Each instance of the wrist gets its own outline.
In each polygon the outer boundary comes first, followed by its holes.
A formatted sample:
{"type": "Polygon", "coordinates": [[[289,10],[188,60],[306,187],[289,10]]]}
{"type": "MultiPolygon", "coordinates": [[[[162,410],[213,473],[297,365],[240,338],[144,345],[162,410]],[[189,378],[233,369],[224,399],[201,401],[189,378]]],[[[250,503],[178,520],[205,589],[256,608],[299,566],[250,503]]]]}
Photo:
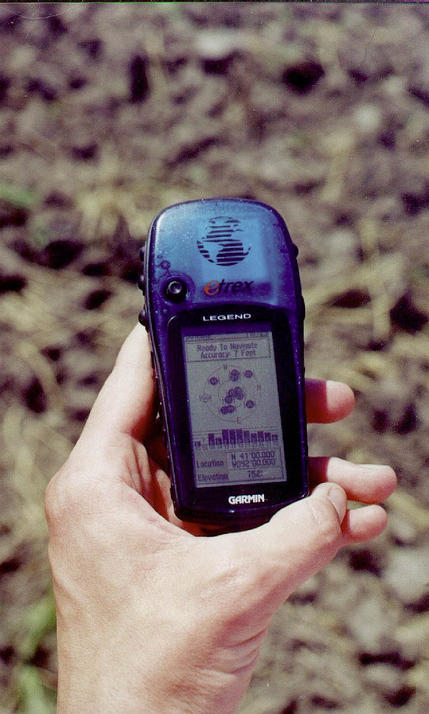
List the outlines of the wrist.
{"type": "Polygon", "coordinates": [[[211,702],[211,687],[205,687],[199,670],[186,665],[186,657],[174,657],[168,665],[168,656],[162,656],[162,646],[155,655],[150,644],[146,650],[134,648],[134,657],[131,661],[129,655],[121,656],[121,639],[111,634],[103,643],[93,647],[90,634],[80,638],[74,631],[69,638],[58,631],[58,679],[57,714],[81,714],[86,711],[95,714],[200,714],[225,714],[235,710],[226,709],[217,702],[211,702]]]}
{"type": "MultiPolygon", "coordinates": [[[[135,672],[131,669],[126,672],[113,670],[102,658],[98,658],[88,666],[84,666],[82,661],[77,662],[67,657],[59,661],[59,670],[57,704],[57,714],[82,714],[82,712],[91,712],[91,714],[159,714],[166,710],[162,701],[156,694],[156,686],[145,686],[141,678],[141,667],[135,672]]],[[[175,709],[169,708],[169,712],[175,709]]]]}

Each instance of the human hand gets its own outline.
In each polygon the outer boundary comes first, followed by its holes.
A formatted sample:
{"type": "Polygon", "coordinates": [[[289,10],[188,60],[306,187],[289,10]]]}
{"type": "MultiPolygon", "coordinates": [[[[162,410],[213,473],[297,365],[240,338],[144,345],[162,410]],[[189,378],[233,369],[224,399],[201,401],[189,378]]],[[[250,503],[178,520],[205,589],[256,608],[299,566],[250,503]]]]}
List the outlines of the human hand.
{"type": "MultiPolygon", "coordinates": [[[[371,539],[381,533],[386,523],[385,511],[376,504],[394,491],[396,476],[389,466],[359,466],[334,458],[310,459],[311,496],[281,510],[266,524],[246,532],[197,537],[197,528],[181,523],[173,513],[168,478],[162,466],[166,456],[154,425],[154,387],[147,333],[138,325],[126,340],[112,372],[97,399],[80,438],[65,465],[49,484],[45,500],[50,536],[49,550],[57,609],[59,682],[58,689],[58,714],[140,714],[222,714],[234,711],[246,690],[272,615],[300,584],[330,561],[342,546],[371,539]],[[373,505],[347,511],[347,498],[373,505]]],[[[338,382],[307,382],[307,409],[309,421],[331,422],[344,417],[354,408],[352,390],[338,382]]]]}

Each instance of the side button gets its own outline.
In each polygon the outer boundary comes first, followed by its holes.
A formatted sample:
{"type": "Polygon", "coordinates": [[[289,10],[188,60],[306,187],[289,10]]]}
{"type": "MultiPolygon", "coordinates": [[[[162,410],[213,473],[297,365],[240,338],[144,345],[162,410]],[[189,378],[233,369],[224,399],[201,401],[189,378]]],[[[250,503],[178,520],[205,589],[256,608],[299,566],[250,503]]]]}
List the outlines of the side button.
{"type": "Polygon", "coordinates": [[[148,327],[148,323],[147,312],[145,307],[143,307],[139,314],[139,322],[146,328],[148,327]]]}
{"type": "Polygon", "coordinates": [[[145,295],[145,278],[143,273],[141,273],[138,277],[138,286],[141,291],[142,291],[143,295],[145,295]]]}

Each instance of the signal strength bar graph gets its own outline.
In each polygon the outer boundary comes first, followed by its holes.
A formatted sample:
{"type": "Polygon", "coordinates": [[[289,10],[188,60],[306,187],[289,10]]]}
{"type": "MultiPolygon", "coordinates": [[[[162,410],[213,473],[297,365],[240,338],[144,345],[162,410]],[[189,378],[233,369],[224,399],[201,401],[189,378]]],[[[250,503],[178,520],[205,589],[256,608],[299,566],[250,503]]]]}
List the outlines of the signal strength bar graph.
{"type": "Polygon", "coordinates": [[[207,439],[201,439],[193,441],[196,449],[224,449],[227,447],[244,447],[256,445],[271,445],[278,444],[279,438],[278,434],[263,430],[253,431],[242,429],[224,429],[219,433],[211,432],[207,434],[207,439]]]}

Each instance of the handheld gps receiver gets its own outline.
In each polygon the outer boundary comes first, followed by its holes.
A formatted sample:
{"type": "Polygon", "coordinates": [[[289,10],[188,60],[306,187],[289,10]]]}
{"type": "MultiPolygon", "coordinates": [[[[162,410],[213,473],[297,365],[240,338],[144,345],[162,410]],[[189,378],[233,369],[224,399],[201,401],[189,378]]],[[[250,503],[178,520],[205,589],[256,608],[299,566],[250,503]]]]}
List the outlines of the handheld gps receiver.
{"type": "Polygon", "coordinates": [[[304,402],[303,331],[304,308],[296,259],[297,252],[282,218],[272,207],[252,200],[219,198],[186,202],[166,208],[154,220],[141,255],[145,267],[138,283],[147,300],[139,318],[150,334],[169,459],[175,512],[183,520],[220,525],[232,530],[244,529],[265,522],[280,508],[307,495],[307,447],[304,402]]]}

